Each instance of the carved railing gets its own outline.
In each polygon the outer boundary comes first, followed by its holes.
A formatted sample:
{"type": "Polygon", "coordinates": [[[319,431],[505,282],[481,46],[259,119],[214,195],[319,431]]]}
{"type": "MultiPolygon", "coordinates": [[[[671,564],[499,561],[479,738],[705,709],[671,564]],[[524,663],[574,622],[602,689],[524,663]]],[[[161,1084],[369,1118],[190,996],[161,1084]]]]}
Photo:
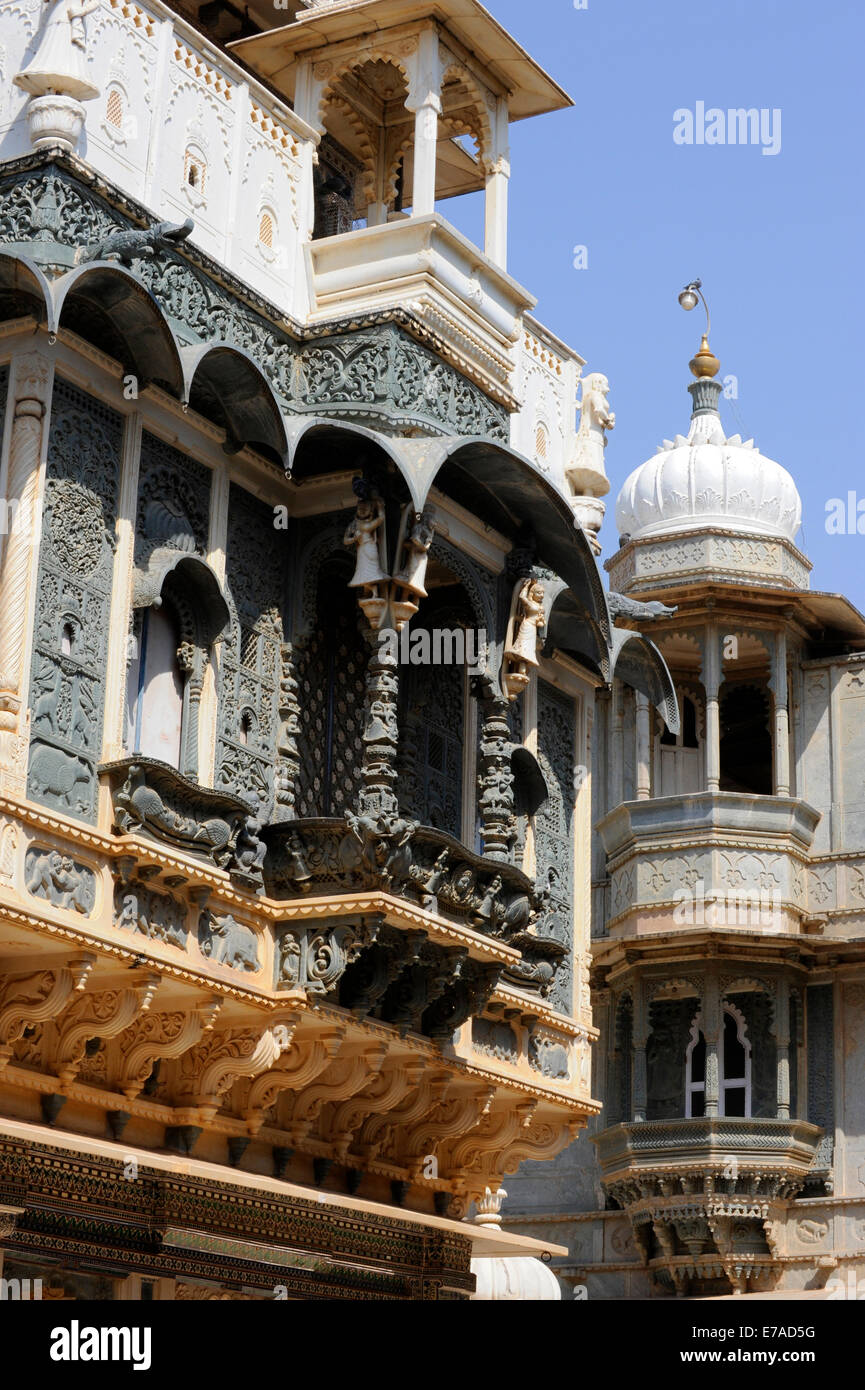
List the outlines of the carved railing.
{"type": "Polygon", "coordinates": [[[559,963],[568,955],[568,947],[544,931],[548,905],[531,880],[514,866],[474,854],[448,834],[394,817],[386,828],[352,816],[344,820],[320,818],[280,823],[265,828],[261,835],[267,847],[264,869],[266,890],[272,898],[290,900],[380,889],[434,914],[520,950],[522,959],[504,968],[512,983],[547,996],[553,984],[559,963]]]}
{"type": "Polygon", "coordinates": [[[716,1171],[722,1174],[720,1187],[738,1180],[732,1174],[743,1175],[771,1171],[803,1180],[813,1165],[822,1131],[806,1121],[790,1120],[707,1117],[617,1125],[602,1132],[595,1139],[604,1183],[611,1183],[630,1176],[640,1185],[644,1176],[653,1181],[681,1171],[716,1171]]]}
{"type": "Polygon", "coordinates": [[[259,836],[260,825],[251,806],[241,798],[204,788],[161,761],[137,756],[101,765],[100,773],[107,775],[111,791],[116,829],[123,834],[143,834],[176,849],[201,856],[217,867],[227,870],[234,879],[255,892],[261,888],[265,846],[259,836]]]}

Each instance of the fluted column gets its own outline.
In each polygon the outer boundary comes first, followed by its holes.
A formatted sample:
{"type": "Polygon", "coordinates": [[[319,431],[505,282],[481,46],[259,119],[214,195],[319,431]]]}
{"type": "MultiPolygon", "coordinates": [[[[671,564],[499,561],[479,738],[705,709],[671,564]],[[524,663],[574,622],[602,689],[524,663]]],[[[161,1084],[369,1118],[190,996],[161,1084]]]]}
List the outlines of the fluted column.
{"type": "Polygon", "coordinates": [[[18,789],[23,791],[24,751],[20,743],[26,696],[27,622],[38,555],[43,482],[41,468],[53,368],[48,359],[34,351],[16,360],[10,398],[13,413],[6,488],[8,527],[0,573],[0,764],[7,787],[12,790],[16,778],[22,783],[18,789]]]}
{"type": "Polygon", "coordinates": [[[650,800],[651,788],[650,756],[651,742],[650,711],[649,699],[643,694],[636,691],[636,800],[650,800]]]}
{"type": "Polygon", "coordinates": [[[706,782],[708,791],[718,791],[720,787],[720,717],[719,694],[721,681],[720,640],[716,624],[709,624],[704,635],[703,660],[703,680],[706,696],[706,782]]]}

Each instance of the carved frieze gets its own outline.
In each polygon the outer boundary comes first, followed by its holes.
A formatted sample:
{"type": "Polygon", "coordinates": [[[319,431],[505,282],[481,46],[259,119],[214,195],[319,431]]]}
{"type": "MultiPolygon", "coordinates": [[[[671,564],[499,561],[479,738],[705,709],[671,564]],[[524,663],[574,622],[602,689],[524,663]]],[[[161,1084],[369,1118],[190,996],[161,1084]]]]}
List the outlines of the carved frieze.
{"type": "Polygon", "coordinates": [[[25,857],[24,877],[27,890],[31,895],[45,899],[54,906],[89,917],[94,910],[96,891],[96,877],[91,869],[57,850],[31,847],[25,857]]]}
{"type": "MultiPolygon", "coordinates": [[[[250,353],[262,367],[287,412],[334,416],[390,429],[409,426],[436,433],[509,439],[508,412],[402,325],[429,337],[429,330],[411,310],[399,310],[329,325],[327,334],[289,333],[265,301],[249,302],[248,291],[237,281],[232,292],[217,281],[216,268],[197,252],[202,269],[171,249],[157,256],[136,256],[132,246],[133,267],[187,343],[224,339],[250,353]]],[[[13,174],[5,180],[0,215],[0,243],[29,254],[39,242],[40,256],[68,269],[73,263],[77,249],[101,242],[119,232],[132,232],[140,239],[142,229],[81,186],[56,163],[43,170],[13,174]]],[[[141,223],[148,221],[144,208],[134,209],[141,223]]]]}
{"type": "Polygon", "coordinates": [[[127,882],[118,881],[115,886],[114,899],[114,923],[117,927],[139,932],[149,939],[186,949],[188,933],[186,905],[173,895],[156,889],[138,878],[127,882]]]}
{"type": "Polygon", "coordinates": [[[258,950],[258,940],[255,931],[247,925],[236,920],[230,913],[216,914],[207,910],[200,915],[198,930],[198,938],[203,954],[215,962],[240,971],[258,972],[261,968],[258,950]]]}

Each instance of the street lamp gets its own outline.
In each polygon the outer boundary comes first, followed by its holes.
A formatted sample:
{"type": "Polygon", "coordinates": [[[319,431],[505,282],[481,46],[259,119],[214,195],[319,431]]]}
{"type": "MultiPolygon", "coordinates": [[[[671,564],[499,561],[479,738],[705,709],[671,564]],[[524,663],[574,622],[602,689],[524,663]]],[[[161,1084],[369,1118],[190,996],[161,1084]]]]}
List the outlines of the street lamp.
{"type": "Polygon", "coordinates": [[[690,364],[693,375],[698,378],[712,378],[720,371],[720,362],[711,351],[708,340],[711,329],[711,321],[709,309],[706,299],[702,292],[702,281],[697,279],[685,286],[678,298],[680,306],[688,313],[702,303],[706,313],[706,331],[703,335],[700,349],[690,364]]]}

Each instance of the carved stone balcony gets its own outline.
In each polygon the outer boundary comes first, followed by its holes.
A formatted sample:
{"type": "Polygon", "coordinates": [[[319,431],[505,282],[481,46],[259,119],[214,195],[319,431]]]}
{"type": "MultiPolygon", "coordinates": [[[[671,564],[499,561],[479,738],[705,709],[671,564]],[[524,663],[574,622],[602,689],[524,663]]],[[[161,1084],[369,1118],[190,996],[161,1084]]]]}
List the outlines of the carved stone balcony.
{"type": "Polygon", "coordinates": [[[595,1137],[605,1190],[630,1217],[641,1257],[657,1285],[669,1292],[746,1292],[775,1283],[784,1259],[786,1210],[812,1170],[823,1130],[806,1122],[733,1118],[700,1118],[616,1125],[595,1137]]]}
{"type": "MultiPolygon", "coordinates": [[[[742,1179],[775,1174],[787,1182],[800,1183],[812,1167],[822,1130],[806,1121],[788,1120],[705,1117],[617,1125],[602,1132],[596,1139],[604,1184],[632,1182],[631,1201],[653,1187],[669,1189],[669,1196],[680,1178],[689,1183],[696,1175],[737,1171],[742,1179]]],[[[729,1192],[732,1179],[724,1178],[718,1185],[718,1191],[729,1192]]]]}
{"type": "Polygon", "coordinates": [[[515,409],[514,380],[516,345],[523,313],[534,306],[534,298],[437,213],[354,231],[312,242],[308,248],[312,290],[311,323],[402,307],[423,325],[444,356],[497,401],[515,409]]]}
{"type": "Polygon", "coordinates": [[[445,833],[396,818],[389,829],[366,823],[363,818],[351,817],[347,820],[321,818],[280,823],[267,827],[262,836],[268,848],[265,866],[266,891],[274,899],[291,901],[375,890],[384,891],[460,927],[467,938],[476,933],[520,952],[520,959],[512,958],[503,971],[511,984],[544,996],[550,992],[559,963],[568,955],[567,947],[544,929],[547,906],[530,879],[516,867],[475,854],[445,833]]]}
{"type": "Polygon", "coordinates": [[[691,795],[630,802],[620,805],[597,824],[606,851],[610,888],[608,922],[613,928],[625,925],[636,914],[651,923],[652,932],[665,927],[740,927],[783,934],[799,930],[802,919],[808,915],[807,888],[808,855],[820,814],[804,801],[788,798],[705,792],[691,795]]]}

